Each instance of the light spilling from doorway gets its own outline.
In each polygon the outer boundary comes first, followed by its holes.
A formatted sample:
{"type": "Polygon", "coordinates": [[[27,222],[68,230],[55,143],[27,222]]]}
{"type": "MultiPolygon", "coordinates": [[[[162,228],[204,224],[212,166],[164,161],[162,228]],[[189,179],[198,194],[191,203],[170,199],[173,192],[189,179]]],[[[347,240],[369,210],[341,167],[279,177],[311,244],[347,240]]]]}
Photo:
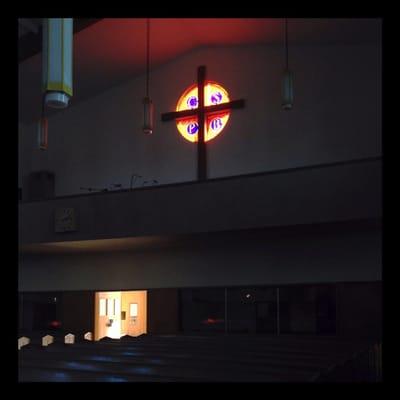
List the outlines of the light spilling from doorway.
{"type": "Polygon", "coordinates": [[[147,333],[147,291],[121,291],[97,292],[95,296],[95,331],[94,340],[99,340],[105,337],[113,339],[118,339],[124,336],[138,336],[147,333]]]}

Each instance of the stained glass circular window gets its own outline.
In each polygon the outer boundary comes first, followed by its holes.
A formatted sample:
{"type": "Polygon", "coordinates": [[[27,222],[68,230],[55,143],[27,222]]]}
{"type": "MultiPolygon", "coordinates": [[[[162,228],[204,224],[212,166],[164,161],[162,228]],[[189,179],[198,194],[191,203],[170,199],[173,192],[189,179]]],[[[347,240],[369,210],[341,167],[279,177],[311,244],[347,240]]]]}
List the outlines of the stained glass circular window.
{"type": "MultiPolygon", "coordinates": [[[[206,142],[213,139],[222,132],[228,121],[230,113],[229,110],[215,113],[206,114],[205,119],[204,133],[206,142]]],[[[207,81],[204,88],[204,100],[205,106],[210,106],[230,102],[227,91],[222,86],[215,82],[207,81]]],[[[197,116],[185,117],[177,120],[177,127],[181,135],[187,140],[193,142],[198,142],[198,129],[199,129],[197,116]]],[[[180,111],[194,109],[198,108],[198,90],[197,85],[192,85],[183,93],[179,99],[176,107],[176,111],[180,111]]]]}

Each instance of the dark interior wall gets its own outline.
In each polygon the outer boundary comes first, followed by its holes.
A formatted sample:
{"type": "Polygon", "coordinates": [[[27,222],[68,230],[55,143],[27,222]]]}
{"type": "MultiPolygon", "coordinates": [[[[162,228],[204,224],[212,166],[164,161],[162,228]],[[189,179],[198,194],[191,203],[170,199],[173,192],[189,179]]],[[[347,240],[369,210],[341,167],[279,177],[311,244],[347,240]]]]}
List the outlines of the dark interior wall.
{"type": "MultiPolygon", "coordinates": [[[[299,290],[304,291],[308,286],[289,286],[280,288],[281,307],[281,332],[288,334],[308,333],[313,334],[337,334],[338,337],[380,340],[382,336],[382,282],[339,283],[329,286],[333,291],[332,295],[337,301],[337,328],[326,330],[326,321],[322,320],[323,327],[313,326],[311,329],[307,323],[315,320],[303,313],[301,308],[293,307],[286,325],[285,308],[285,291],[292,294],[292,302],[294,306],[301,305],[302,297],[294,296],[299,290]]],[[[194,289],[149,289],[147,297],[148,334],[176,334],[186,327],[188,331],[220,331],[224,329],[223,312],[219,314],[212,313],[215,307],[213,301],[219,300],[223,311],[224,288],[200,288],[194,289]],[[193,296],[199,299],[207,293],[216,293],[220,295],[218,299],[213,297],[203,299],[209,306],[205,315],[198,315],[198,325],[191,323],[189,327],[181,317],[192,320],[196,318],[196,310],[191,307],[186,307],[186,313],[179,295],[180,291],[190,293],[189,304],[193,301],[193,296]],[[223,324],[204,326],[199,330],[199,323],[203,321],[210,317],[223,324]]],[[[20,298],[19,331],[24,334],[35,330],[52,329],[48,327],[35,327],[35,322],[40,316],[46,320],[46,314],[38,314],[42,306],[51,305],[51,301],[57,296],[57,312],[56,319],[61,320],[61,330],[81,336],[85,332],[94,330],[94,291],[72,291],[59,293],[24,293],[20,298]]],[[[254,332],[274,334],[277,330],[275,325],[260,330],[253,324],[260,323],[257,319],[256,310],[252,301],[246,302],[243,295],[248,293],[257,297],[261,302],[268,299],[261,296],[259,291],[266,290],[274,294],[275,288],[228,288],[228,299],[232,300],[228,304],[229,332],[254,332]],[[233,302],[236,292],[242,293],[242,306],[249,309],[244,318],[240,309],[233,302]],[[237,318],[246,319],[246,329],[238,325],[237,318]]],[[[320,292],[326,285],[316,285],[313,291],[320,292]]],[[[265,321],[269,324],[277,318],[275,314],[265,321]]],[[[277,305],[271,304],[274,310],[277,305]]]]}
{"type": "Polygon", "coordinates": [[[148,291],[147,298],[148,303],[147,306],[147,321],[148,325],[147,330],[149,334],[167,334],[176,333],[180,330],[179,317],[179,293],[178,289],[153,289],[148,291]]]}
{"type": "Polygon", "coordinates": [[[31,201],[49,199],[53,198],[55,195],[55,176],[53,172],[47,171],[33,171],[26,179],[26,184],[24,185],[26,189],[24,192],[24,201],[31,201]]]}
{"type": "Polygon", "coordinates": [[[62,316],[63,330],[76,334],[82,334],[89,331],[94,333],[94,292],[88,291],[75,291],[73,292],[64,292],[62,299],[62,316]]]}
{"type": "Polygon", "coordinates": [[[19,332],[30,332],[33,330],[34,312],[34,303],[30,301],[24,301],[19,303],[19,323],[18,328],[19,332]]]}
{"type": "Polygon", "coordinates": [[[337,294],[337,310],[338,336],[345,337],[364,338],[378,340],[382,339],[382,281],[377,282],[355,283],[342,283],[337,286],[338,293],[337,294]]]}
{"type": "Polygon", "coordinates": [[[164,246],[150,247],[143,251],[94,253],[21,255],[19,265],[19,290],[31,292],[52,290],[69,291],[97,290],[101,291],[118,290],[137,290],[163,288],[206,287],[254,285],[275,285],[332,282],[356,282],[381,280],[381,228],[363,226],[354,228],[339,226],[335,229],[330,226],[318,229],[302,227],[296,230],[289,228],[277,232],[261,231],[208,234],[197,236],[186,242],[181,238],[175,242],[164,246]]]}
{"type": "Polygon", "coordinates": [[[23,295],[22,293],[18,293],[18,326],[20,330],[22,326],[23,327],[24,320],[23,317],[23,295]]]}
{"type": "MultiPolygon", "coordinates": [[[[196,80],[196,67],[207,64],[207,78],[217,81],[227,89],[232,99],[245,98],[246,108],[232,111],[229,121],[222,134],[210,142],[208,157],[209,173],[211,177],[226,176],[381,155],[381,117],[380,113],[381,83],[381,49],[379,43],[363,45],[303,43],[291,45],[290,52],[295,71],[295,107],[288,113],[281,109],[281,85],[283,54],[281,45],[203,46],[180,56],[152,70],[152,99],[155,105],[155,136],[142,135],[142,91],[145,81],[145,74],[135,76],[131,79],[49,117],[51,138],[46,156],[36,150],[36,122],[19,125],[19,179],[21,184],[29,172],[45,169],[56,173],[55,192],[57,196],[81,193],[80,187],[104,188],[115,182],[129,188],[131,175],[137,172],[145,178],[137,179],[140,186],[143,181],[154,179],[161,183],[181,182],[196,179],[196,146],[181,138],[173,121],[165,123],[161,121],[160,114],[172,110],[181,93],[196,80]]],[[[21,86],[20,100],[24,100],[24,85],[21,86]]],[[[20,64],[22,77],[25,68],[20,64]]]]}
{"type": "Polygon", "coordinates": [[[225,288],[192,288],[190,289],[182,289],[180,298],[181,300],[181,308],[182,330],[185,332],[225,332],[225,288]]]}
{"type": "Polygon", "coordinates": [[[52,322],[61,320],[61,309],[60,304],[62,300],[62,293],[58,292],[52,292],[30,293],[24,292],[26,293],[20,293],[19,297],[18,312],[19,315],[18,320],[18,328],[20,332],[26,332],[48,330],[55,330],[59,328],[52,325],[52,322]]]}

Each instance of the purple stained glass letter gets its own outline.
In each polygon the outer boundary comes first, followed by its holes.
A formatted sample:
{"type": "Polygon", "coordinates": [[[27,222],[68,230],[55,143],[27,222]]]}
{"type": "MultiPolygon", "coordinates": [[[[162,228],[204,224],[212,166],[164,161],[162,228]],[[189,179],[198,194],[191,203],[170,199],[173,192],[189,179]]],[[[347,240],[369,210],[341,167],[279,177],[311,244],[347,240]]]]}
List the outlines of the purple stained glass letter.
{"type": "Polygon", "coordinates": [[[216,130],[217,130],[222,127],[222,122],[221,118],[216,118],[212,120],[210,124],[211,128],[211,129],[216,130]]]}
{"type": "Polygon", "coordinates": [[[187,101],[187,105],[191,108],[193,109],[194,108],[198,107],[198,100],[196,96],[190,96],[187,101]]]}
{"type": "Polygon", "coordinates": [[[187,131],[189,134],[193,134],[197,133],[198,129],[198,124],[196,122],[192,122],[187,125],[187,131]]]}
{"type": "Polygon", "coordinates": [[[222,96],[221,92],[214,92],[211,96],[211,102],[214,104],[219,104],[222,100],[222,96]]]}

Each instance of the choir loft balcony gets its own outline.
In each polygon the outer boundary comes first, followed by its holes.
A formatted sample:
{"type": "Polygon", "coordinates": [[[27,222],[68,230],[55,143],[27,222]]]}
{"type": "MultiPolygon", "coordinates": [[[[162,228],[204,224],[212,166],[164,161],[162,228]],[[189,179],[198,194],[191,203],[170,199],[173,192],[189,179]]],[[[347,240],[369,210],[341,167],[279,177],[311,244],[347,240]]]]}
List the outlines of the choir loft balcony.
{"type": "Polygon", "coordinates": [[[313,166],[209,180],[204,182],[191,182],[138,188],[127,190],[62,197],[41,201],[23,202],[19,204],[19,246],[22,251],[33,244],[120,238],[178,235],[208,232],[228,231],[257,228],[370,219],[380,219],[382,215],[382,190],[381,185],[382,159],[374,158],[313,166]]]}

